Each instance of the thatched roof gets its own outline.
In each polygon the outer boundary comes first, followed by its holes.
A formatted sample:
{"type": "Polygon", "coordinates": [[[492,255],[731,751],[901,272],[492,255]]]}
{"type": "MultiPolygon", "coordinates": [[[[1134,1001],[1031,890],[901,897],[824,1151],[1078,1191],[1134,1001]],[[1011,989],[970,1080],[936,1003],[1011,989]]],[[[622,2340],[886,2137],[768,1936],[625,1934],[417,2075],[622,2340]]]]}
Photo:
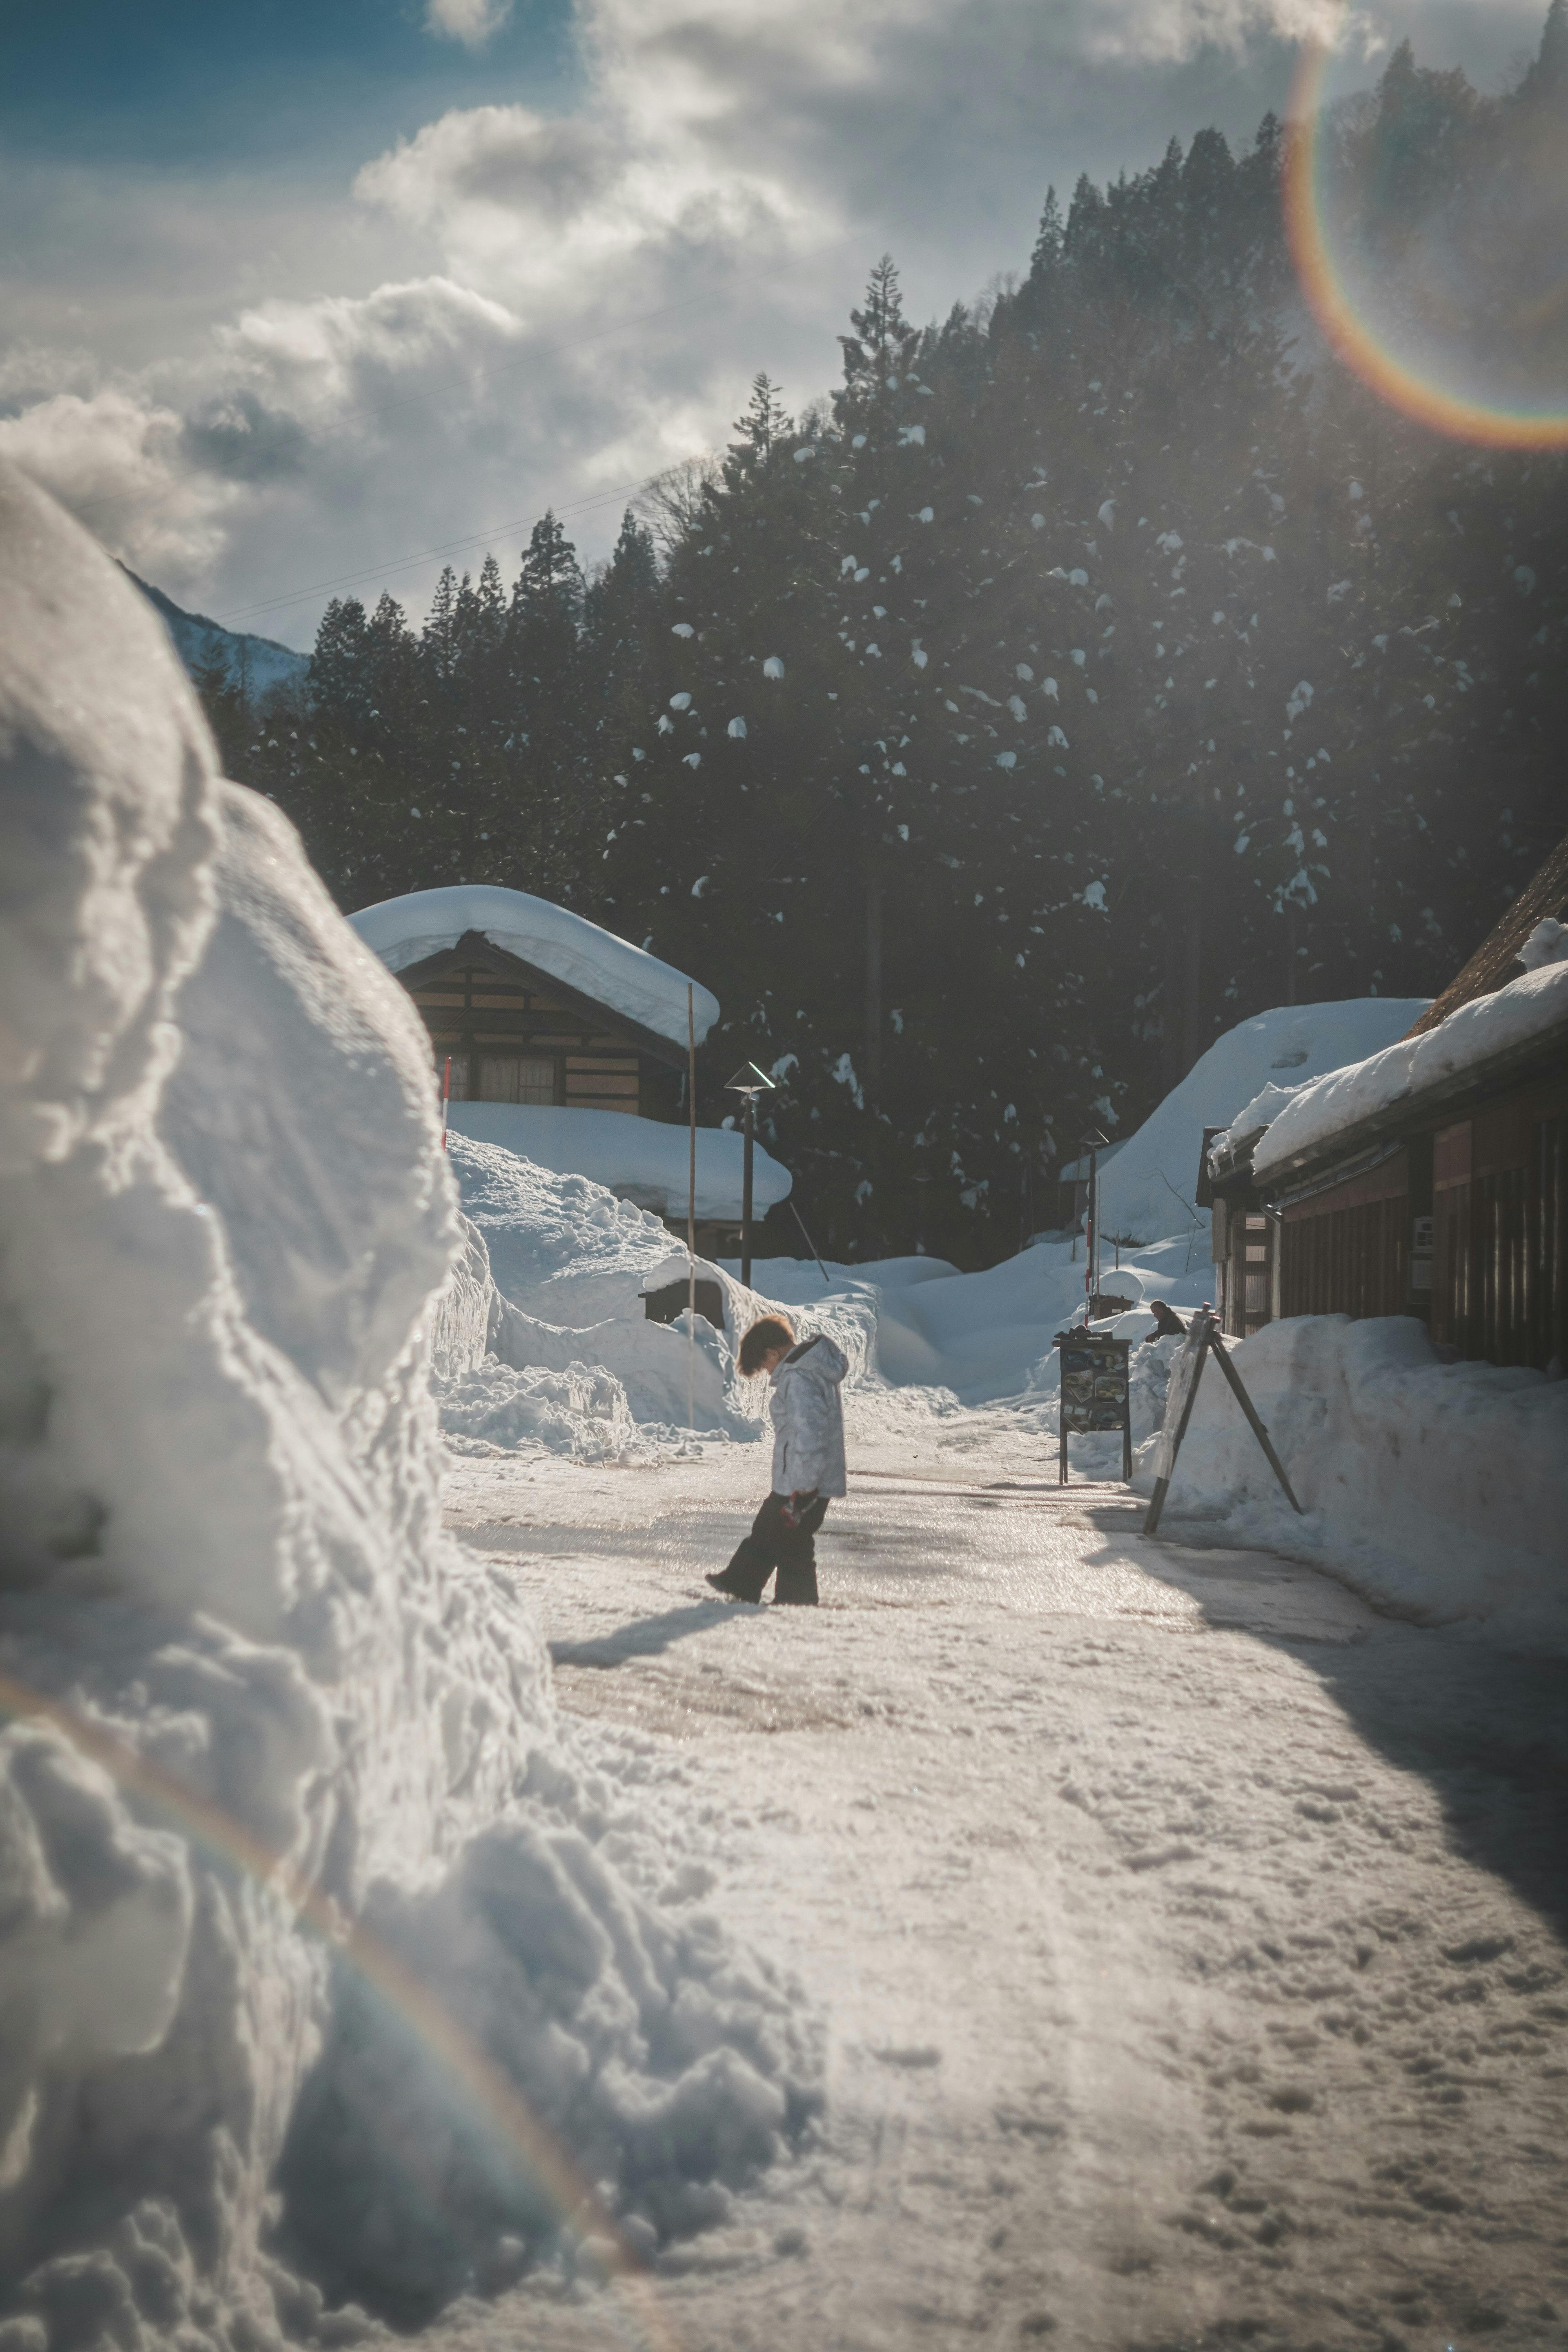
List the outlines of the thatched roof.
{"type": "Polygon", "coordinates": [[[1548,917],[1563,919],[1568,908],[1568,835],[1563,837],[1460,971],[1405,1034],[1411,1038],[1432,1029],[1464,1004],[1496,991],[1521,975],[1519,952],[1535,926],[1548,917]]]}

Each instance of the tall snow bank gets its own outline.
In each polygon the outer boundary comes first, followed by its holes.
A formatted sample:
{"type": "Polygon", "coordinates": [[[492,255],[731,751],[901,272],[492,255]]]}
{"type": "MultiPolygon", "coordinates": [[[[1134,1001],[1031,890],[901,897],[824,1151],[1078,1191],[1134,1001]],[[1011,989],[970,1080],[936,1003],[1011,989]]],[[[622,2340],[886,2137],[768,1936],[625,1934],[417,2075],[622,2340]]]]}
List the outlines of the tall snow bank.
{"type": "Polygon", "coordinates": [[[1426,1007],[1427,1000],[1370,998],[1272,1010],[1240,1023],[1217,1039],[1130,1139],[1099,1179],[1102,1232],[1130,1235],[1143,1244],[1184,1229],[1191,1221],[1205,1128],[1224,1128],[1268,1085],[1292,1087],[1389,1046],[1426,1007]]]}
{"type": "MultiPolygon", "coordinates": [[[[1530,1370],[1436,1362],[1423,1325],[1409,1317],[1350,1321],[1338,1316],[1284,1319],[1227,1347],[1287,1470],[1306,1516],[1292,1513],[1228,1389],[1213,1366],[1205,1369],[1166,1506],[1166,1520],[1206,1520],[1235,1544],[1266,1546],[1318,1559],[1366,1594],[1425,1622],[1478,1620],[1498,1637],[1568,1653],[1568,1582],[1563,1533],[1568,1524],[1568,1385],[1530,1370]]],[[[1135,1484],[1152,1489],[1152,1445],[1141,1454],[1135,1484]]]]}
{"type": "Polygon", "coordinates": [[[1254,1171],[1260,1177],[1279,1175],[1336,1138],[1450,1079],[1459,1078],[1501,1053],[1559,1036],[1568,1050],[1568,963],[1558,961],[1528,971],[1494,992],[1464,1004],[1436,1027],[1336,1070],[1298,1091],[1279,1110],[1254,1153],[1254,1171]]]}
{"type": "Polygon", "coordinates": [[[684,1048],[688,1041],[688,990],[690,985],[696,1039],[701,1043],[721,1010],[711,993],[658,959],[570,910],[521,891],[479,884],[449,886],[405,895],[363,909],[349,918],[361,938],[392,972],[401,971],[455,944],[472,930],[595,1002],[629,1017],[684,1048]]]}
{"type": "Polygon", "coordinates": [[[502,2238],[513,2269],[556,2248],[564,2219],[477,2123],[428,2021],[459,2014],[475,2078],[518,2095],[641,2243],[709,2218],[801,2116],[806,2077],[790,1999],[709,1934],[675,1929],[645,1891],[666,1866],[655,1823],[617,1817],[613,1788],[565,1755],[542,1646],[509,1583],[450,1546],[440,1532],[432,1350],[458,1374],[488,1342],[493,1297],[480,1253],[464,1239],[433,1122],[425,1034],[404,992],[339,919],[277,811],[216,778],[209,739],[158,621],[93,543],[37,489],[0,471],[0,1699],[12,1721],[0,1744],[0,2311],[24,2314],[11,2352],[174,2341],[189,2352],[258,2352],[280,2332],[342,2343],[354,2332],[271,2258],[291,2245],[366,2295],[409,2308],[484,2269],[502,2238]],[[374,1993],[342,1955],[367,1920],[420,1991],[416,2001],[374,1993]],[[283,2234],[268,2253],[268,2197],[287,2142],[283,2234]],[[418,2182],[421,2231],[405,2225],[409,2180],[418,2182]]]}

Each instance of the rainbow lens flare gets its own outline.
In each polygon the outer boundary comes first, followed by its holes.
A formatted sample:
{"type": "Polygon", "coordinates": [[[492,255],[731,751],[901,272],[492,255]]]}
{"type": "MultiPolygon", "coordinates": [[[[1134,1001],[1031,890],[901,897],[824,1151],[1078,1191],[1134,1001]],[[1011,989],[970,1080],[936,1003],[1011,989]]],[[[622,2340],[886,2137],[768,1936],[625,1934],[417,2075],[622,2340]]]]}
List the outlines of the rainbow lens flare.
{"type": "Polygon", "coordinates": [[[595,2238],[627,2343],[638,2352],[680,2352],[678,2339],[657,2300],[652,2277],[574,2160],[531,2109],[521,2094],[428,1986],[362,1923],[346,1918],[333,1903],[245,1826],[139,1753],[106,1726],[46,1696],[0,1668],[0,1721],[45,1723],[109,1774],[125,1793],[158,1813],[210,1857],[252,1879],[368,1983],[437,2065],[469,2113],[518,2172],[539,2189],[574,2236],[595,2238]]]}
{"type": "MultiPolygon", "coordinates": [[[[1522,450],[1568,448],[1568,142],[1560,111],[1552,119],[1517,104],[1494,118],[1494,149],[1481,153],[1474,184],[1449,184],[1412,208],[1378,213],[1375,200],[1420,142],[1409,137],[1403,157],[1378,151],[1384,125],[1362,118],[1360,178],[1343,171],[1344,153],[1326,102],[1331,51],[1315,43],[1303,48],[1297,70],[1284,148],[1284,204],[1289,247],[1305,299],[1337,354],[1375,394],[1421,425],[1472,445],[1522,450]]],[[[1415,159],[1432,183],[1440,171],[1435,153],[1415,159]]]]}

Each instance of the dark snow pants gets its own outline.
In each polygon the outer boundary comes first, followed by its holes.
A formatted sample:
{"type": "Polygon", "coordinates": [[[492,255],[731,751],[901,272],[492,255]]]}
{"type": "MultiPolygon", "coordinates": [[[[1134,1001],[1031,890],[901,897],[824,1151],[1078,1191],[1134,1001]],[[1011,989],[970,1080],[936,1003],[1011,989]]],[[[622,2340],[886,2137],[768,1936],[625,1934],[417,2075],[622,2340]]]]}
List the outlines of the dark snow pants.
{"type": "Polygon", "coordinates": [[[742,1542],[725,1570],[710,1581],[737,1599],[757,1602],[770,1577],[776,1570],[775,1603],[816,1605],[818,1598],[815,1562],[815,1536],[825,1519],[828,1498],[818,1497],[804,1510],[795,1528],[785,1526],[781,1514],[789,1498],[771,1493],[757,1514],[751,1531],[742,1542]]]}

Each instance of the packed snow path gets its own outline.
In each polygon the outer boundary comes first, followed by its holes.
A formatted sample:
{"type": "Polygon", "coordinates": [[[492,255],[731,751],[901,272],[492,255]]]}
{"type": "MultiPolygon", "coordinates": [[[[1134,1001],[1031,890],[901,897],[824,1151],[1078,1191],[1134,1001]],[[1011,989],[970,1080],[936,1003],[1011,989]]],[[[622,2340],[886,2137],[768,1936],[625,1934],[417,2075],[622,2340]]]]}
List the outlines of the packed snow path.
{"type": "MultiPolygon", "coordinates": [[[[737,2205],[730,2224],[663,2257],[654,2291],[681,2352],[858,2352],[1052,2340],[1073,2348],[1561,2346],[1568,2315],[1568,1990],[1563,1954],[1568,1670],[1378,1616],[1332,1578],[1275,1557],[1149,1542],[1125,1488],[1054,1485],[1054,1465],[1007,1438],[1005,1415],[975,1415],[910,1443],[851,1444],[851,1491],[819,1541],[820,1611],[727,1608],[702,1587],[747,1524],[759,1465],[750,1448],[638,1471],[462,1461],[447,1500],[468,1543],[521,1572],[552,1643],[558,1697],[585,1750],[647,1776],[648,1808],[682,1855],[664,1899],[708,1909],[800,1979],[827,2033],[826,2105],[817,2145],[737,2205]]],[[[535,2345],[573,2352],[640,2339],[613,2292],[552,2282],[453,2308],[426,2340],[445,2352],[535,2345]]]]}

